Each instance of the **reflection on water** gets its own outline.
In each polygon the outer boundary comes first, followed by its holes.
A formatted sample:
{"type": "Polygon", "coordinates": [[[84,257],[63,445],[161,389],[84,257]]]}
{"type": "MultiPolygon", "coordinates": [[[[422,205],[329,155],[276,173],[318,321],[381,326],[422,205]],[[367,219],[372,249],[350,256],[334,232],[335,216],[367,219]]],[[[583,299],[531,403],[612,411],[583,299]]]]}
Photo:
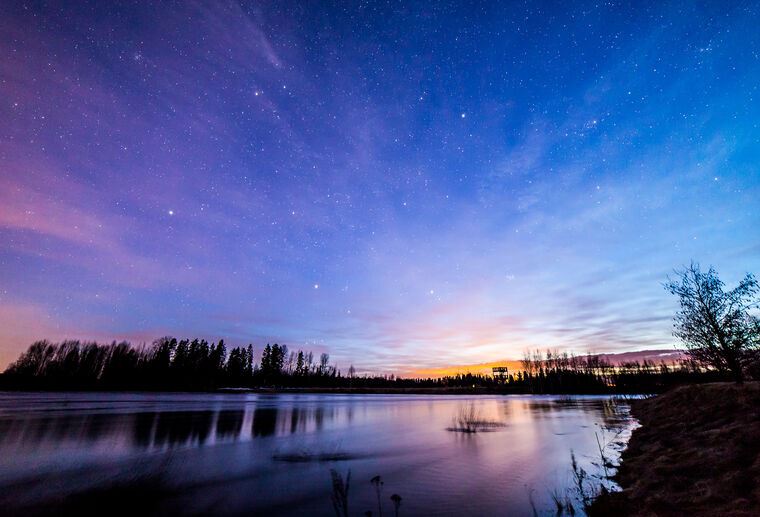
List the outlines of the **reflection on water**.
{"type": "Polygon", "coordinates": [[[21,447],[31,451],[53,447],[85,445],[94,442],[113,443],[114,439],[126,447],[148,449],[200,445],[219,442],[248,440],[258,437],[299,433],[322,429],[326,419],[334,419],[335,413],[325,411],[322,407],[307,408],[295,407],[281,409],[277,407],[258,407],[248,403],[244,409],[194,410],[174,410],[167,408],[163,411],[150,411],[122,414],[100,413],[88,414],[80,412],[69,414],[63,412],[50,415],[21,412],[15,415],[4,415],[0,432],[0,450],[21,447]],[[244,422],[249,422],[250,426],[244,427],[244,422]]]}
{"type": "MultiPolygon", "coordinates": [[[[491,515],[530,513],[529,493],[539,508],[551,508],[549,491],[570,486],[570,449],[591,472],[598,461],[597,437],[612,436],[625,441],[632,425],[626,406],[604,397],[538,397],[534,396],[476,397],[399,395],[111,394],[0,394],[0,503],[9,508],[60,500],[68,494],[89,493],[96,488],[154,478],[154,486],[167,487],[151,509],[154,513],[171,512],[235,514],[257,511],[286,515],[331,515],[329,469],[352,470],[351,509],[358,515],[377,506],[369,479],[381,474],[389,491],[401,493],[406,514],[491,515]],[[477,417],[500,423],[496,431],[466,435],[446,431],[464,406],[472,406],[477,417]]],[[[614,460],[618,450],[613,447],[606,454],[614,460]]]]}
{"type": "Polygon", "coordinates": [[[233,439],[238,437],[241,432],[245,416],[245,412],[242,410],[222,410],[217,414],[216,427],[216,435],[218,439],[230,438],[233,439]]]}
{"type": "MultiPolygon", "coordinates": [[[[167,407],[160,411],[146,411],[122,414],[105,412],[88,414],[77,411],[70,414],[63,412],[48,414],[44,411],[7,411],[0,418],[0,450],[21,447],[30,451],[39,448],[59,447],[63,444],[74,445],[102,441],[110,443],[116,438],[125,447],[148,449],[196,445],[204,445],[226,441],[238,441],[261,437],[318,431],[322,429],[326,421],[335,418],[335,411],[327,411],[322,407],[296,407],[258,406],[253,403],[245,403],[243,409],[193,410],[177,410],[167,407]],[[244,422],[249,422],[250,426],[244,427],[244,422]]],[[[346,416],[351,421],[350,409],[346,416]]]]}

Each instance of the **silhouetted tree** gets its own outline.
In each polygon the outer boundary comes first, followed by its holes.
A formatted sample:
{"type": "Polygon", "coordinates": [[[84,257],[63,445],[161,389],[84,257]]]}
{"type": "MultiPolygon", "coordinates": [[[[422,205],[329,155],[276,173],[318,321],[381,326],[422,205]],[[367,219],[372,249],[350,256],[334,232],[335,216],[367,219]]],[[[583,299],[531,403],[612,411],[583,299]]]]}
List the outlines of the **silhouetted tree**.
{"type": "Polygon", "coordinates": [[[118,343],[114,342],[110,347],[107,359],[104,365],[102,376],[104,382],[118,388],[127,388],[133,380],[133,376],[139,360],[139,354],[129,343],[125,342],[118,343]]]}
{"type": "Polygon", "coordinates": [[[303,351],[299,350],[297,356],[295,372],[296,376],[301,376],[305,375],[305,371],[306,365],[303,351]]]}
{"type": "Polygon", "coordinates": [[[320,363],[318,369],[318,375],[327,375],[328,373],[329,358],[329,354],[323,352],[320,356],[320,363]]]}
{"type": "Polygon", "coordinates": [[[226,349],[223,338],[210,350],[209,355],[208,376],[214,385],[219,380],[220,374],[223,371],[226,359],[226,349]]]}
{"type": "Polygon", "coordinates": [[[267,344],[262,355],[261,366],[261,371],[265,381],[270,382],[275,382],[279,379],[282,372],[285,356],[287,352],[287,347],[276,344],[272,345],[267,344]]]}
{"type": "Polygon", "coordinates": [[[264,349],[262,353],[261,362],[261,368],[262,374],[266,376],[270,374],[272,367],[271,368],[272,360],[271,358],[272,354],[272,348],[270,344],[267,344],[264,349]]]}
{"type": "Polygon", "coordinates": [[[664,288],[679,298],[680,308],[674,319],[674,335],[684,343],[690,356],[700,364],[715,368],[719,371],[729,371],[737,383],[743,382],[743,370],[754,358],[760,344],[759,319],[750,313],[750,309],[758,307],[758,283],[752,274],[747,274],[734,289],[726,291],[716,272],[711,266],[706,273],[701,271],[699,264],[692,262],[688,267],[676,272],[676,279],[669,279],[664,288]]]}
{"type": "Polygon", "coordinates": [[[247,378],[251,378],[253,376],[255,367],[254,365],[253,352],[253,348],[252,344],[249,344],[246,349],[245,358],[245,374],[247,378]]]}
{"type": "Polygon", "coordinates": [[[226,368],[227,372],[227,377],[230,384],[234,386],[242,386],[250,378],[248,364],[249,366],[248,352],[245,348],[237,347],[231,350],[226,368]]]}

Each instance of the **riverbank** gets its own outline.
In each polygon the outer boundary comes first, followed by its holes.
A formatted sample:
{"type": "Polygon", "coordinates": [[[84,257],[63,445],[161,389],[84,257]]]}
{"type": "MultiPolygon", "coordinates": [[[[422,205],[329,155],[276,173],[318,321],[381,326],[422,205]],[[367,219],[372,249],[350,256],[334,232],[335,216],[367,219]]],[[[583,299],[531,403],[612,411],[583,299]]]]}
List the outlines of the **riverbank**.
{"type": "Polygon", "coordinates": [[[760,383],[753,382],[740,385],[721,383],[679,387],[660,396],[632,402],[632,412],[642,425],[634,432],[622,457],[622,464],[614,479],[624,490],[599,498],[593,505],[591,515],[724,515],[739,516],[760,515],[760,383]]]}

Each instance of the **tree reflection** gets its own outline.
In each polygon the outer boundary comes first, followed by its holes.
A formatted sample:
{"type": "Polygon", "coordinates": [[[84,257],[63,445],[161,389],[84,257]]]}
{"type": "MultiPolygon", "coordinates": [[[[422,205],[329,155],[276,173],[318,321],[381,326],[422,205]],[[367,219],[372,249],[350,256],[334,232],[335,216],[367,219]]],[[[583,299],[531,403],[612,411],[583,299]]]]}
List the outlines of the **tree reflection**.
{"type": "Polygon", "coordinates": [[[196,442],[201,445],[205,443],[210,433],[214,417],[214,411],[192,411],[164,412],[160,413],[156,425],[154,444],[159,445],[167,444],[173,446],[196,442]]]}
{"type": "Polygon", "coordinates": [[[304,431],[307,416],[307,412],[303,409],[298,407],[293,407],[291,411],[290,433],[293,434],[299,431],[304,431]]]}
{"type": "Polygon", "coordinates": [[[149,447],[152,443],[152,435],[154,426],[158,413],[154,412],[143,412],[137,414],[134,421],[133,434],[134,443],[141,447],[149,447]]]}
{"type": "Polygon", "coordinates": [[[275,434],[278,411],[277,407],[268,407],[266,408],[256,408],[254,411],[252,427],[252,435],[255,437],[263,437],[270,436],[275,434]]]}
{"type": "Polygon", "coordinates": [[[216,436],[222,438],[237,438],[241,433],[244,417],[244,411],[240,410],[223,410],[218,413],[216,425],[216,436]]]}

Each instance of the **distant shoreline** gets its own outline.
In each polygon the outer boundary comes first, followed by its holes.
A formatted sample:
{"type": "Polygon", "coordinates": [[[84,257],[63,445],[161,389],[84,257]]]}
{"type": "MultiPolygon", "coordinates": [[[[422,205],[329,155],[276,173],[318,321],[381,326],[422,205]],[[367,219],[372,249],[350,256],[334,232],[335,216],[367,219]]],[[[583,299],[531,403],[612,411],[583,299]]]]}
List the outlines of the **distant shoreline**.
{"type": "Polygon", "coordinates": [[[225,394],[344,394],[360,394],[437,395],[556,395],[561,396],[588,395],[625,396],[625,394],[611,392],[589,391],[533,393],[529,391],[502,389],[497,389],[486,387],[430,387],[426,388],[360,387],[355,388],[341,387],[327,387],[267,388],[263,387],[251,388],[224,388],[194,391],[190,390],[89,389],[35,389],[27,387],[14,387],[0,386],[0,392],[15,393],[22,392],[37,393],[151,393],[225,394]]]}
{"type": "MultiPolygon", "coordinates": [[[[502,389],[497,389],[486,387],[454,387],[404,388],[382,387],[375,388],[367,387],[352,388],[344,387],[326,388],[310,387],[302,387],[298,388],[250,388],[237,389],[221,388],[215,393],[255,393],[286,394],[290,393],[301,394],[418,394],[441,395],[525,395],[534,393],[526,391],[502,389]]],[[[541,395],[615,395],[614,393],[602,392],[559,392],[555,393],[541,393],[541,395]]]]}
{"type": "Polygon", "coordinates": [[[678,364],[656,363],[648,360],[615,364],[602,355],[577,355],[548,351],[544,353],[536,351],[522,361],[520,368],[494,367],[490,374],[468,373],[435,377],[398,377],[394,375],[357,375],[352,365],[345,375],[329,360],[329,354],[323,352],[316,363],[312,352],[291,351],[284,345],[267,345],[262,352],[260,361],[256,361],[252,345],[228,349],[223,340],[210,343],[201,339],[180,339],[163,337],[146,346],[134,346],[127,342],[104,344],[71,340],[55,343],[43,340],[34,342],[0,376],[0,390],[63,391],[219,392],[282,393],[487,394],[501,393],[530,394],[626,394],[659,393],[675,385],[722,380],[720,372],[698,368],[686,361],[678,364]]]}

